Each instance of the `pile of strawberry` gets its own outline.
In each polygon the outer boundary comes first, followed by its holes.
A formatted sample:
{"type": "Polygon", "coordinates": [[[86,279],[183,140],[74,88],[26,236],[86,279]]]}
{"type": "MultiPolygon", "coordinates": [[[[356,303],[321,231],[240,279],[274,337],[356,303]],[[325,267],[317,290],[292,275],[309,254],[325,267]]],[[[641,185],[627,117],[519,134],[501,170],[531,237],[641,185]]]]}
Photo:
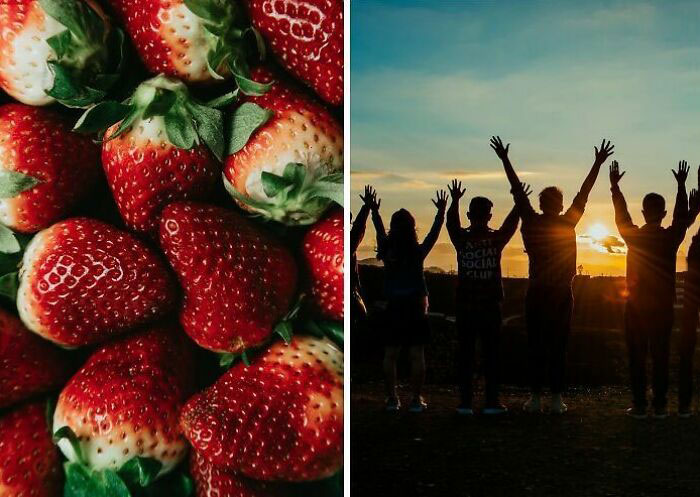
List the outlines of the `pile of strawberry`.
{"type": "Polygon", "coordinates": [[[343,1],[335,0],[0,0],[0,497],[256,496],[331,495],[342,493],[343,436],[343,1]]]}

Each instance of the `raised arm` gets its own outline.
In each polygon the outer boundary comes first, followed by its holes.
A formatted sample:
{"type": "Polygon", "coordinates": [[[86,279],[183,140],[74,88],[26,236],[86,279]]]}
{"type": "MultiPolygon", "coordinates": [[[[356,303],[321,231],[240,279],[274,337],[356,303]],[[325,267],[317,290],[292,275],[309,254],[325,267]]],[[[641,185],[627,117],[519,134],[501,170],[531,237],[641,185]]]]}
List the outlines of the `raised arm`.
{"type": "Polygon", "coordinates": [[[689,171],[689,167],[686,161],[679,161],[678,170],[671,170],[677,183],[677,192],[672,221],[672,228],[677,230],[684,235],[688,225],[688,200],[686,186],[686,182],[689,171]]]}
{"type": "MultiPolygon", "coordinates": [[[[511,239],[517,229],[520,216],[518,206],[514,205],[502,224],[498,231],[498,237],[502,246],[505,246],[511,239]]],[[[522,191],[525,196],[529,196],[532,190],[529,184],[522,183],[522,191]]]]}
{"type": "Polygon", "coordinates": [[[689,209],[687,223],[688,229],[694,223],[697,217],[700,212],[700,192],[696,189],[691,189],[689,196],[689,209]]]}
{"type": "Polygon", "coordinates": [[[611,187],[612,199],[615,212],[615,221],[621,236],[626,240],[631,236],[633,236],[638,228],[633,223],[627,207],[626,201],[619,187],[619,182],[625,173],[619,171],[619,165],[617,161],[612,161],[609,172],[611,187]]]}
{"type": "Polygon", "coordinates": [[[580,220],[583,215],[588,198],[593,187],[597,179],[601,167],[609,157],[613,154],[614,146],[610,142],[603,139],[599,148],[594,146],[594,162],[579,191],[575,197],[570,208],[566,211],[565,216],[569,221],[575,225],[580,220]]]}
{"type": "Polygon", "coordinates": [[[505,173],[510,185],[512,194],[520,215],[523,219],[534,213],[528,197],[522,190],[522,185],[508,157],[510,143],[504,146],[500,137],[496,136],[491,138],[490,145],[497,155],[502,161],[505,173]]]}
{"type": "Polygon", "coordinates": [[[451,202],[446,217],[446,226],[452,243],[456,246],[459,242],[459,237],[461,226],[459,215],[459,210],[460,200],[463,196],[466,190],[462,188],[462,183],[454,179],[448,187],[451,198],[451,202]]]}
{"type": "Polygon", "coordinates": [[[375,228],[376,235],[377,245],[378,250],[381,251],[381,249],[386,242],[387,236],[383,221],[379,213],[380,203],[381,205],[381,200],[376,198],[376,191],[374,191],[372,204],[370,206],[370,210],[372,217],[373,224],[375,228]]]}
{"type": "Polygon", "coordinates": [[[355,253],[357,250],[364,236],[366,228],[366,223],[368,216],[373,204],[376,203],[376,193],[372,187],[367,185],[364,190],[364,195],[359,195],[363,202],[363,204],[355,219],[350,232],[350,247],[351,253],[355,253]]]}
{"type": "Polygon", "coordinates": [[[436,199],[432,200],[433,203],[438,211],[436,214],[433,224],[429,232],[421,244],[421,251],[424,259],[429,254],[438,239],[445,217],[445,211],[447,203],[447,194],[444,190],[436,191],[436,199]]]}

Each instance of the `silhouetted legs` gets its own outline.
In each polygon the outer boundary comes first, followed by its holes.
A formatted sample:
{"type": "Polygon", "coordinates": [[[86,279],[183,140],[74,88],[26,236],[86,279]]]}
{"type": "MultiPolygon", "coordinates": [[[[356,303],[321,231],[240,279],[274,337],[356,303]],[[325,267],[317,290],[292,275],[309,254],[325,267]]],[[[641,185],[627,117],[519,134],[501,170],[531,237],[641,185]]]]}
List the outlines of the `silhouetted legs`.
{"type": "Polygon", "coordinates": [[[683,412],[689,410],[692,398],[693,382],[693,360],[697,338],[698,314],[700,307],[700,262],[689,259],[684,288],[684,296],[679,345],[679,411],[683,412]]]}
{"type": "Polygon", "coordinates": [[[673,305],[655,305],[649,302],[644,303],[628,302],[625,311],[625,332],[629,356],[630,375],[634,406],[639,409],[646,409],[647,405],[646,391],[647,387],[646,378],[646,371],[647,355],[651,355],[652,363],[652,385],[654,397],[653,405],[656,410],[663,410],[667,404],[668,374],[670,337],[673,320],[673,305]]]}
{"type": "Polygon", "coordinates": [[[385,390],[387,398],[396,398],[397,396],[396,388],[397,378],[397,363],[400,350],[400,346],[386,346],[383,364],[383,368],[385,377],[385,390]]]}
{"type": "Polygon", "coordinates": [[[424,353],[424,347],[422,346],[411,346],[409,350],[411,362],[411,380],[414,400],[420,398],[425,378],[425,373],[426,369],[424,353]]]}
{"type": "Polygon", "coordinates": [[[475,346],[477,338],[480,338],[484,364],[484,372],[486,383],[485,399],[487,407],[494,407],[498,405],[500,363],[499,358],[499,350],[501,323],[501,307],[499,303],[491,303],[477,307],[461,307],[457,316],[457,327],[459,342],[459,348],[457,360],[457,369],[459,376],[459,386],[462,406],[471,407],[473,394],[473,380],[475,357],[475,346]]]}
{"type": "Polygon", "coordinates": [[[570,288],[549,287],[529,288],[526,298],[526,315],[528,339],[528,352],[530,381],[532,393],[540,394],[545,383],[547,375],[547,363],[549,363],[549,383],[552,394],[561,394],[565,387],[565,370],[566,348],[570,331],[570,327],[573,304],[573,299],[570,288]]]}

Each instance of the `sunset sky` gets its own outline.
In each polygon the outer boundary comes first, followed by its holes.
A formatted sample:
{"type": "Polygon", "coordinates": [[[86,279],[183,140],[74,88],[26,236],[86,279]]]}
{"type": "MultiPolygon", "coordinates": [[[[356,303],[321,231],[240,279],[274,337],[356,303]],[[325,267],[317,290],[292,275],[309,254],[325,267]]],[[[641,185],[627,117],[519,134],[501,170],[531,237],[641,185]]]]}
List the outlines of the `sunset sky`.
{"type": "MultiPolygon", "coordinates": [[[[386,225],[394,210],[406,206],[418,219],[419,235],[425,235],[436,211],[429,198],[455,176],[468,186],[460,210],[463,219],[470,197],[483,194],[495,203],[492,227],[498,227],[513,203],[500,162],[487,144],[490,136],[497,133],[511,144],[510,157],[521,178],[534,186],[533,205],[537,206],[536,194],[548,184],[562,187],[567,207],[593,163],[593,148],[604,136],[616,144],[614,157],[627,173],[620,184],[635,222],[642,225],[641,198],[652,190],[665,196],[670,219],[676,186],[670,170],[683,158],[692,165],[688,188],[696,186],[700,149],[700,16],[696,1],[619,2],[601,1],[382,1],[352,0],[351,5],[351,147],[352,212],[360,208],[359,191],[368,182],[378,189],[386,225]]],[[[588,274],[624,274],[624,254],[612,254],[591,239],[616,234],[607,173],[608,161],[602,170],[579,226],[579,260],[588,274]]],[[[528,273],[519,232],[504,251],[503,274],[522,277],[528,273]]],[[[426,266],[455,267],[455,253],[444,230],[426,266]]],[[[374,257],[374,230],[369,227],[358,258],[374,257]]],[[[698,225],[692,226],[680,252],[678,270],[685,269],[684,253],[698,225]]]]}

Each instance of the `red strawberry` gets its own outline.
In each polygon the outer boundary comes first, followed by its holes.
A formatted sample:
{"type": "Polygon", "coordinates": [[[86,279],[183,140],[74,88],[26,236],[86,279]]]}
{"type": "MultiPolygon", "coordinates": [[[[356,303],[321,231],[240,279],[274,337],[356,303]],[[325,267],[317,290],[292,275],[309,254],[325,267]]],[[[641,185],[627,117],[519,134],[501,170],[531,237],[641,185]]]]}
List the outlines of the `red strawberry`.
{"type": "Polygon", "coordinates": [[[17,100],[30,105],[46,105],[57,100],[71,107],[85,107],[103,98],[108,90],[116,82],[121,62],[123,35],[120,31],[111,28],[109,20],[97,3],[91,0],[67,0],[62,2],[41,0],[0,1],[0,87],[17,100]]]}
{"type": "Polygon", "coordinates": [[[165,208],[161,217],[160,238],[161,246],[178,276],[184,291],[184,301],[180,316],[185,331],[201,346],[212,351],[238,353],[263,343],[268,339],[276,325],[288,312],[296,289],[297,269],[293,258],[283,244],[237,213],[220,208],[196,203],[176,202],[165,208]]]}
{"type": "Polygon", "coordinates": [[[343,213],[342,209],[335,209],[327,217],[313,225],[304,237],[302,251],[306,263],[310,285],[310,295],[313,305],[318,313],[325,318],[339,321],[343,319],[344,313],[343,285],[344,279],[344,252],[343,248],[344,236],[343,228],[344,224],[343,213]]]}
{"type": "Polygon", "coordinates": [[[93,131],[111,126],[105,135],[102,152],[102,161],[107,179],[120,212],[128,227],[139,232],[157,232],[158,218],[163,207],[172,201],[188,199],[204,199],[211,196],[221,177],[221,166],[215,156],[223,155],[223,116],[220,111],[197,102],[190,97],[187,87],[178,81],[159,76],[141,84],[127,105],[106,101],[84,113],[76,128],[82,131],[93,131]]]}
{"type": "Polygon", "coordinates": [[[311,86],[322,99],[334,105],[342,105],[343,99],[344,46],[343,0],[247,0],[253,24],[261,33],[282,65],[293,74],[311,86]]]}
{"type": "MultiPolygon", "coordinates": [[[[317,220],[333,200],[342,204],[343,192],[343,130],[326,108],[312,100],[307,94],[291,83],[278,80],[264,96],[248,98],[235,112],[233,119],[234,135],[225,164],[225,184],[229,192],[243,208],[287,224],[311,224],[317,220]],[[236,140],[237,133],[250,139],[236,140]]],[[[253,77],[261,81],[276,79],[267,69],[259,68],[253,71],[253,77]]]]}
{"type": "Polygon", "coordinates": [[[183,335],[177,327],[162,327],[129,336],[98,349],[68,383],[60,394],[53,420],[54,434],[67,425],[77,439],[78,455],[69,437],[60,439],[58,443],[61,450],[71,462],[80,462],[92,470],[117,469],[136,456],[154,459],[162,464],[159,474],[163,474],[173,469],[186,455],[187,445],[178,428],[178,412],[192,390],[193,358],[183,335]]]}
{"type": "Polygon", "coordinates": [[[72,369],[65,353],[53,345],[37,336],[26,329],[18,318],[4,310],[0,309],[0,408],[8,406],[38,394],[45,393],[62,387],[70,376],[72,369]]]}
{"type": "Polygon", "coordinates": [[[62,346],[73,347],[96,343],[162,317],[172,309],[177,295],[176,284],[166,266],[157,253],[137,238],[102,222],[85,218],[73,218],[58,223],[36,235],[27,247],[23,257],[17,300],[20,317],[29,329],[62,346]]]}
{"type": "Polygon", "coordinates": [[[275,343],[249,366],[239,361],[212,386],[191,398],[182,410],[181,425],[194,450],[213,464],[258,480],[308,481],[328,477],[338,471],[343,461],[343,353],[329,340],[296,335],[289,345],[282,342],[275,343]]]}
{"type": "Polygon", "coordinates": [[[22,406],[11,411],[0,417],[0,496],[9,497],[29,496],[36,497],[62,497],[63,475],[59,453],[54,445],[46,423],[46,404],[38,402],[22,406]]]}
{"type": "Polygon", "coordinates": [[[27,233],[36,232],[67,216],[75,206],[94,186],[101,174],[99,163],[99,148],[87,138],[70,132],[71,126],[60,116],[52,111],[20,104],[0,105],[0,189],[4,194],[0,200],[0,222],[15,230],[27,233]]]}
{"type": "MultiPolygon", "coordinates": [[[[207,0],[153,0],[146,2],[138,0],[109,0],[124,21],[127,30],[141,58],[150,72],[154,74],[160,73],[179,78],[189,83],[212,81],[233,75],[243,91],[263,92],[265,88],[249,80],[250,75],[246,58],[248,47],[245,38],[249,33],[251,41],[260,35],[252,31],[237,1],[207,0]]],[[[259,46],[259,50],[264,51],[264,47],[259,46]]]]}
{"type": "Polygon", "coordinates": [[[260,485],[251,485],[244,479],[234,473],[215,466],[209,462],[203,457],[193,452],[190,458],[190,473],[194,481],[195,491],[196,497],[267,497],[272,494],[260,488],[260,485]]]}

